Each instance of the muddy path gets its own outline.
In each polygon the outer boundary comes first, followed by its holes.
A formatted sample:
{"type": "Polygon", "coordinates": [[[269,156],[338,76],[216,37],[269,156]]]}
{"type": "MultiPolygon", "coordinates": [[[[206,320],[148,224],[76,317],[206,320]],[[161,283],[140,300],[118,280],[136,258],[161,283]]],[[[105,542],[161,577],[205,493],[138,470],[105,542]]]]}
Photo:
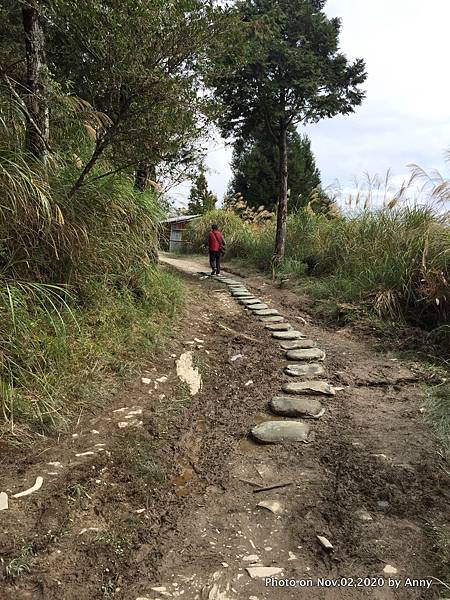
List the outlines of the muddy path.
{"type": "Polygon", "coordinates": [[[436,581],[429,527],[449,514],[449,486],[422,414],[426,376],[415,364],[401,363],[389,354],[377,353],[349,331],[330,331],[314,324],[295,295],[275,288],[261,277],[246,278],[245,285],[326,351],[326,379],[340,390],[326,401],[323,417],[310,423],[309,444],[259,445],[247,435],[254,424],[276,419],[266,405],[289,377],[282,373],[287,359],[261,322],[231,297],[224,285],[198,275],[207,266],[191,259],[171,259],[167,268],[176,268],[185,278],[189,296],[188,305],[169,342],[142,367],[142,374],[98,414],[82,416],[72,432],[54,441],[45,440],[33,453],[2,447],[0,487],[11,495],[33,485],[38,475],[45,479],[41,489],[27,497],[11,499],[9,509],[0,512],[0,550],[3,566],[0,582],[1,600],[85,600],[178,597],[202,600],[308,598],[394,598],[398,599],[441,598],[442,588],[436,581]],[[204,384],[194,397],[177,374],[176,361],[189,351],[204,384]],[[252,568],[263,566],[275,579],[251,578],[252,568]],[[331,553],[320,545],[317,535],[326,537],[333,545],[331,553]],[[268,490],[261,489],[282,483],[290,485],[268,490]]]}

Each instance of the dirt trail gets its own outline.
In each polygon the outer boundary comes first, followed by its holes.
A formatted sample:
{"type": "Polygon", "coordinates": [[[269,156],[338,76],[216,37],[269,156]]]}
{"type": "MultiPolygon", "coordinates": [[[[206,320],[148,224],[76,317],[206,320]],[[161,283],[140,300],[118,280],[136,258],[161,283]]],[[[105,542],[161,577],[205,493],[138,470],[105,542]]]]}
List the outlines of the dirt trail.
{"type": "Polygon", "coordinates": [[[354,599],[412,599],[440,597],[441,586],[406,587],[406,578],[427,579],[435,575],[427,525],[448,511],[448,492],[431,437],[422,420],[423,375],[414,365],[401,363],[389,354],[378,354],[348,331],[332,332],[314,324],[295,295],[275,288],[262,277],[246,278],[245,285],[326,351],[327,381],[341,389],[335,397],[325,400],[326,411],[321,419],[312,421],[309,444],[257,445],[247,436],[252,425],[274,419],[266,404],[286,380],[284,354],[260,321],[231,297],[224,285],[197,274],[208,267],[196,260],[163,256],[163,261],[186,275],[191,301],[169,344],[141,370],[143,375],[99,414],[82,417],[73,432],[53,443],[47,441],[30,457],[26,452],[12,451],[2,458],[0,489],[14,493],[32,485],[37,475],[44,475],[44,487],[28,497],[12,501],[9,510],[1,512],[0,550],[5,566],[20,557],[28,569],[20,577],[0,579],[0,598],[8,600],[81,600],[180,597],[190,600],[261,600],[271,598],[354,599]],[[204,382],[201,391],[193,397],[177,377],[175,359],[190,350],[204,382]],[[277,586],[267,586],[262,578],[252,579],[246,569],[254,564],[274,569],[277,586]],[[319,545],[317,535],[326,536],[335,548],[330,554],[319,545]],[[278,501],[280,513],[275,514],[258,503],[278,501]],[[255,491],[281,481],[292,485],[265,491],[255,491]],[[298,587],[280,587],[287,578],[298,587]]]}

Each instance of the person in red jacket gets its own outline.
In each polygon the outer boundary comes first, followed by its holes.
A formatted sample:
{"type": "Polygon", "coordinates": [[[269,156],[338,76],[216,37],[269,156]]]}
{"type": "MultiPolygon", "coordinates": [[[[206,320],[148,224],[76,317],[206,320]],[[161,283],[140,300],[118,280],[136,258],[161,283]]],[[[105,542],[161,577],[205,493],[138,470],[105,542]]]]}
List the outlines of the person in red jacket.
{"type": "Polygon", "coordinates": [[[220,263],[221,257],[224,253],[225,247],[225,242],[224,238],[217,225],[214,224],[208,238],[207,243],[209,251],[210,263],[212,271],[210,275],[220,275],[220,263]]]}

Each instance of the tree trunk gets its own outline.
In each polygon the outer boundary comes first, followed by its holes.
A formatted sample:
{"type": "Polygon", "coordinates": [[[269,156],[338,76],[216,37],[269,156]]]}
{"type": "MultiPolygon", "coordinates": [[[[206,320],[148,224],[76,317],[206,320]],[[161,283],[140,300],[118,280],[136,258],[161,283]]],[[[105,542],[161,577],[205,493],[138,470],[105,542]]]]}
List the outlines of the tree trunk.
{"type": "Polygon", "coordinates": [[[143,192],[146,190],[150,176],[152,170],[148,164],[144,162],[140,162],[135,172],[135,176],[134,189],[138,191],[143,192]]]}
{"type": "Polygon", "coordinates": [[[288,194],[288,171],[287,148],[287,127],[282,123],[280,123],[280,129],[278,147],[279,145],[279,189],[278,200],[277,223],[276,237],[274,259],[275,266],[280,266],[283,261],[285,252],[286,226],[288,194]]]}
{"type": "Polygon", "coordinates": [[[25,5],[22,10],[23,25],[25,34],[26,64],[27,68],[26,79],[26,90],[25,103],[30,117],[27,122],[25,145],[27,150],[45,165],[47,164],[49,140],[49,111],[45,85],[46,69],[46,59],[44,45],[44,34],[37,9],[33,1],[25,5]]]}

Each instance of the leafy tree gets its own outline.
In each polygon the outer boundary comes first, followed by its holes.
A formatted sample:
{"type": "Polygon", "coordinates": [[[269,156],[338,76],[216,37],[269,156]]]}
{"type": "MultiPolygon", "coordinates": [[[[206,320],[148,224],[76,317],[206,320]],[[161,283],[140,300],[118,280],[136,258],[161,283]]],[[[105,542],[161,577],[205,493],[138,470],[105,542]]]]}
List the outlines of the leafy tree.
{"type": "MultiPolygon", "coordinates": [[[[278,167],[279,163],[278,148],[272,137],[266,130],[262,129],[248,144],[239,140],[234,147],[232,163],[233,178],[230,184],[228,193],[233,195],[240,193],[245,199],[249,206],[256,208],[262,205],[272,212],[278,201],[278,167]]],[[[302,137],[293,129],[287,133],[288,177],[288,188],[290,192],[290,200],[289,205],[291,209],[296,209],[307,204],[311,192],[320,185],[320,173],[316,166],[309,139],[306,135],[302,137]]]]}
{"type": "Polygon", "coordinates": [[[188,214],[202,214],[209,211],[214,210],[217,201],[217,197],[209,189],[203,166],[195,179],[191,188],[188,202],[187,211],[188,214]]]}
{"type": "MultiPolygon", "coordinates": [[[[100,173],[102,177],[122,171],[135,175],[136,189],[143,189],[159,167],[167,174],[167,165],[176,165],[177,176],[184,168],[190,170],[199,160],[198,141],[206,129],[210,102],[202,92],[202,66],[211,44],[216,44],[226,27],[227,10],[215,5],[213,0],[131,0],[80,0],[75,11],[71,0],[23,0],[23,12],[32,17],[33,37],[27,32],[27,43],[37,40],[39,47],[34,43],[34,57],[40,61],[38,72],[44,74],[46,57],[48,65],[46,81],[25,72],[23,51],[12,36],[16,34],[22,13],[11,0],[5,0],[8,23],[0,26],[0,32],[5,31],[7,38],[0,41],[0,59],[5,59],[6,69],[1,71],[13,91],[25,105],[40,108],[52,87],[67,100],[70,111],[77,105],[77,117],[88,123],[92,142],[85,152],[76,152],[81,166],[75,181],[67,180],[67,193],[70,198],[91,180],[99,175],[99,159],[105,158],[113,168],[100,173]],[[28,88],[37,81],[40,87],[34,94],[34,104],[28,104],[28,88]],[[7,49],[12,44],[13,52],[7,49]]],[[[48,127],[43,136],[37,136],[34,144],[48,137],[48,127]]],[[[48,116],[48,106],[39,112],[48,116]]],[[[54,107],[50,105],[50,127],[54,107]]],[[[24,38],[22,27],[22,47],[24,38]]]]}
{"type": "Polygon", "coordinates": [[[211,73],[211,83],[223,106],[218,121],[224,135],[244,138],[255,133],[263,124],[271,134],[278,150],[279,161],[278,174],[278,206],[275,260],[278,264],[283,260],[285,247],[288,188],[288,130],[299,123],[316,122],[323,118],[350,113],[361,103],[365,93],[359,87],[366,79],[364,62],[359,59],[351,64],[339,50],[340,19],[329,19],[323,11],[326,0],[242,0],[236,5],[241,22],[240,37],[216,60],[211,73]]]}

